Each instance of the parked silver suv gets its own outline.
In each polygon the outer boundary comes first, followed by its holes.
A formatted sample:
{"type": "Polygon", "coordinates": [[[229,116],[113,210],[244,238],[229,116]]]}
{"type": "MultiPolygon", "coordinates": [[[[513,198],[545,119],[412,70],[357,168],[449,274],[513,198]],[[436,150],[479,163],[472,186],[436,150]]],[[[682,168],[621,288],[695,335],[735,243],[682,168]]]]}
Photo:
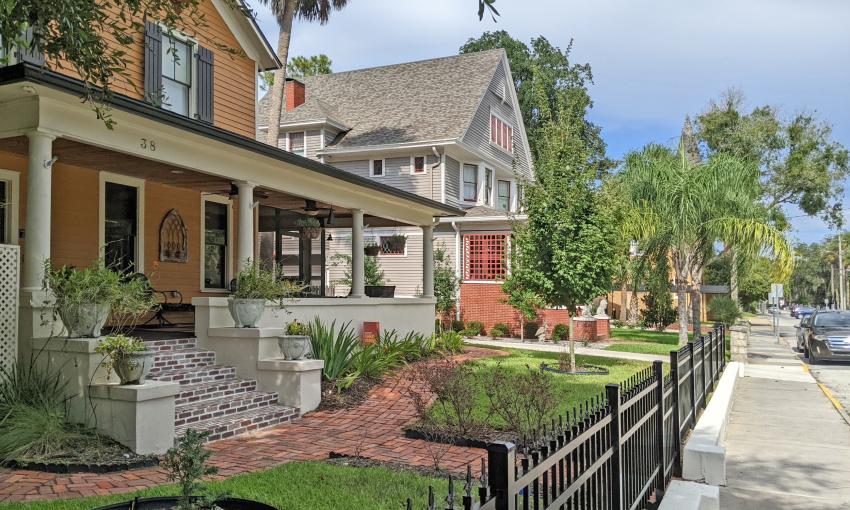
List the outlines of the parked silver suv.
{"type": "Polygon", "coordinates": [[[832,359],[839,360],[850,360],[850,311],[822,310],[815,312],[811,317],[811,322],[806,332],[805,353],[811,364],[815,364],[822,360],[832,359]]]}

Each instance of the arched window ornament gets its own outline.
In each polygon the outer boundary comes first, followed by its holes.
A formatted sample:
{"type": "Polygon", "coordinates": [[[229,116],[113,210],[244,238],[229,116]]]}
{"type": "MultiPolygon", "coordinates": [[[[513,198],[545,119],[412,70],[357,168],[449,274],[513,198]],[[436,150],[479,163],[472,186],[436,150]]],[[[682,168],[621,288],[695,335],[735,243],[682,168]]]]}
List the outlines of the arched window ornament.
{"type": "Polygon", "coordinates": [[[188,254],[188,231],[182,218],[176,209],[171,209],[165,216],[162,221],[160,228],[160,261],[167,262],[178,262],[183,263],[187,262],[188,254]]]}

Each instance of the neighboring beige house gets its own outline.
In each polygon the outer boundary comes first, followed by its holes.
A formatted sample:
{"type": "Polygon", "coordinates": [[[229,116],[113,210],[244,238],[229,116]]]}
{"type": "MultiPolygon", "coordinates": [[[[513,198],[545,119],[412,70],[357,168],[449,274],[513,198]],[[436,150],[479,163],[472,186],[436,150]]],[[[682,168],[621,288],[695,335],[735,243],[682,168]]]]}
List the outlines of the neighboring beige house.
{"type": "MultiPolygon", "coordinates": [[[[495,322],[515,323],[515,312],[502,303],[501,285],[507,272],[506,258],[511,222],[526,219],[517,210],[523,182],[532,179],[532,161],[506,54],[502,49],[344,72],[287,81],[278,147],[314,159],[370,180],[465,210],[466,216],[440,218],[434,232],[435,246],[444,248],[463,282],[458,299],[457,315],[467,321],[478,320],[490,327],[495,322]]],[[[396,297],[422,294],[422,229],[387,225],[376,219],[367,221],[366,241],[380,244],[378,258],[388,284],[395,286],[396,297]],[[399,234],[407,237],[404,248],[392,247],[387,238],[399,234]]],[[[323,275],[314,274],[319,265],[309,268],[291,268],[293,277],[307,279],[330,295],[347,295],[348,287],[338,284],[345,268],[329,263],[323,275]]],[[[329,229],[327,236],[311,248],[326,253],[329,260],[337,253],[351,253],[350,231],[329,229]]],[[[298,241],[283,234],[286,240],[273,246],[275,236],[270,236],[265,250],[261,245],[260,255],[285,264],[299,252],[298,241]]],[[[258,139],[266,140],[268,99],[259,101],[258,139]]]]}

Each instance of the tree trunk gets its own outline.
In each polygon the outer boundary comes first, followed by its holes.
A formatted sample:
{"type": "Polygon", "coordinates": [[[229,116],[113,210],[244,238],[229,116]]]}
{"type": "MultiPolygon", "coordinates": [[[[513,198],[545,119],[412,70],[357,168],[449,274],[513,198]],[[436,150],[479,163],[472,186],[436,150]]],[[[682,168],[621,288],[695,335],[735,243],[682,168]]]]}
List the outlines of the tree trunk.
{"type": "Polygon", "coordinates": [[[570,371],[575,372],[577,369],[575,353],[575,338],[574,323],[572,315],[569,318],[568,338],[570,367],[570,371]]]}
{"type": "Polygon", "coordinates": [[[731,250],[730,284],[730,297],[740,308],[739,297],[738,268],[738,263],[737,250],[733,247],[731,250]]]}
{"type": "Polygon", "coordinates": [[[637,289],[633,289],[630,298],[629,302],[627,323],[631,326],[636,326],[639,321],[639,313],[638,296],[637,289]]]}
{"type": "Polygon", "coordinates": [[[701,305],[701,286],[699,283],[695,283],[690,291],[691,307],[691,320],[693,327],[693,334],[695,339],[701,335],[701,314],[702,310],[701,305]]]}
{"type": "Polygon", "coordinates": [[[677,288],[677,305],[679,324],[679,347],[684,346],[688,341],[688,324],[686,283],[678,281],[676,286],[677,288]]]}
{"type": "Polygon", "coordinates": [[[270,145],[277,147],[278,143],[281,112],[284,98],[284,88],[293,20],[296,3],[296,0],[286,0],[283,12],[278,18],[280,30],[278,42],[277,55],[282,64],[281,68],[275,71],[273,84],[271,90],[267,138],[266,142],[270,145]]]}
{"type": "Polygon", "coordinates": [[[627,285],[625,281],[621,286],[621,298],[620,307],[619,320],[624,323],[627,321],[628,314],[627,309],[627,285]]]}

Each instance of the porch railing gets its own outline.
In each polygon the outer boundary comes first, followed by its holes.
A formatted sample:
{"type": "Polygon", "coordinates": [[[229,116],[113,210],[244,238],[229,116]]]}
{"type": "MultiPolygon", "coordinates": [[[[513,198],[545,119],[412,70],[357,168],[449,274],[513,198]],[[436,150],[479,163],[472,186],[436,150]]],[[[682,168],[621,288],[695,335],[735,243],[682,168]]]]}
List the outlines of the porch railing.
{"type": "MultiPolygon", "coordinates": [[[[530,450],[520,451],[512,443],[498,442],[488,446],[486,461],[482,459],[481,476],[475,481],[468,466],[465,484],[460,489],[450,477],[448,495],[439,506],[430,487],[428,509],[501,510],[530,509],[542,510],[565,509],[577,510],[594,509],[617,510],[647,508],[658,503],[672,478],[681,474],[682,460],[682,441],[695,424],[725,366],[725,329],[720,324],[714,330],[670,354],[670,373],[665,376],[663,363],[659,361],[620,384],[608,384],[604,393],[581,404],[577,411],[558,418],[530,450]]],[[[413,502],[408,499],[406,508],[414,510],[413,502]]]]}

